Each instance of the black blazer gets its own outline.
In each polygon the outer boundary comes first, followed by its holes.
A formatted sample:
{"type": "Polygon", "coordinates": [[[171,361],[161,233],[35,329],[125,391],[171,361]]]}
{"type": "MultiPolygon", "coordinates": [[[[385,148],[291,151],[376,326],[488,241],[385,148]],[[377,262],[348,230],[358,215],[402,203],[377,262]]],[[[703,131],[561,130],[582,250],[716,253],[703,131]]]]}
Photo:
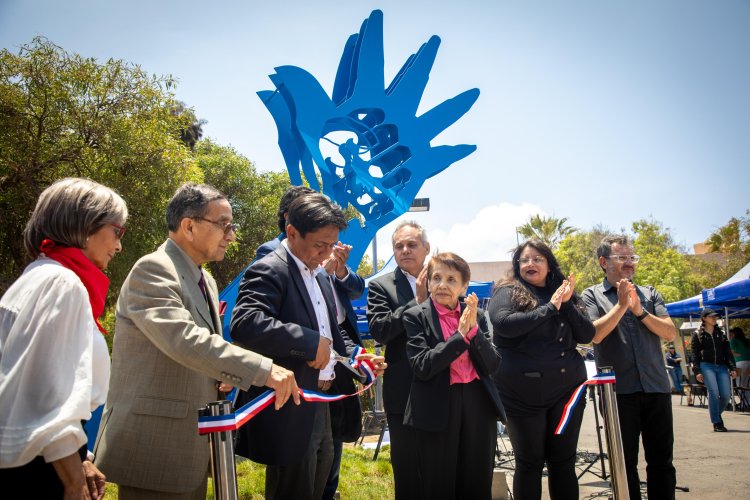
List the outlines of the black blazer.
{"type": "MultiPolygon", "coordinates": [[[[492,377],[500,364],[500,356],[489,339],[489,332],[484,312],[480,308],[477,319],[478,332],[467,345],[462,335],[455,332],[445,341],[437,311],[430,299],[406,311],[403,316],[403,321],[408,337],[406,348],[408,357],[414,374],[410,388],[410,396],[406,410],[404,423],[428,432],[440,432],[445,430],[449,424],[450,404],[449,392],[450,384],[450,364],[467,351],[494,408],[498,419],[506,421],[504,409],[492,377]]],[[[461,304],[461,311],[465,310],[465,304],[461,304]]]]}
{"type": "MultiPolygon", "coordinates": [[[[320,336],[315,312],[296,263],[283,246],[279,246],[276,250],[248,268],[240,285],[238,297],[231,323],[231,335],[236,344],[271,358],[275,363],[293,371],[299,388],[317,390],[319,371],[308,366],[307,362],[315,359],[320,336]]],[[[290,402],[276,412],[272,407],[261,412],[238,431],[237,453],[259,463],[278,465],[292,465],[300,461],[307,449],[312,429],[316,403],[302,402],[299,407],[290,402]]],[[[354,382],[345,367],[336,367],[336,391],[354,393],[354,382]]],[[[342,336],[338,328],[332,327],[333,347],[339,354],[350,353],[354,345],[342,336]]],[[[327,280],[318,275],[317,279],[326,300],[331,325],[337,325],[332,303],[333,297],[327,280]]],[[[267,389],[262,387],[253,387],[248,392],[240,391],[237,402],[238,406],[256,397],[267,389]]],[[[358,404],[358,398],[346,398],[348,404],[358,404]]]]}
{"type": "Polygon", "coordinates": [[[367,316],[370,334],[376,341],[385,346],[385,359],[388,365],[383,377],[383,393],[385,410],[389,413],[404,414],[409,396],[409,389],[412,378],[412,370],[406,355],[406,334],[402,320],[402,316],[406,310],[417,305],[416,298],[406,277],[398,267],[395,271],[373,280],[369,284],[367,298],[367,316]]]}

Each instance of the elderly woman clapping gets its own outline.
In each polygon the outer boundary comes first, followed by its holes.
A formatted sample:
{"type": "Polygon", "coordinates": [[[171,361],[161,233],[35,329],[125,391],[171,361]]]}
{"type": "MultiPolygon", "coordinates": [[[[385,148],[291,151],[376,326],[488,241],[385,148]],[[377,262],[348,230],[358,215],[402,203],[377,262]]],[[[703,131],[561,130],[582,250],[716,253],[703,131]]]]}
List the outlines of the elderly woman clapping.
{"type": "Polygon", "coordinates": [[[128,210],[121,197],[109,188],[87,179],[68,178],[56,182],[42,192],[24,232],[25,247],[34,260],[0,300],[0,409],[0,480],[4,485],[14,484],[27,490],[28,496],[38,498],[100,498],[104,493],[104,477],[86,456],[86,436],[81,423],[90,418],[92,410],[104,403],[107,392],[110,364],[107,347],[98,318],[103,312],[110,279],[102,271],[120,250],[128,210]]]}
{"type": "Polygon", "coordinates": [[[430,260],[427,269],[427,281],[430,298],[404,312],[403,321],[408,338],[407,353],[414,373],[404,422],[415,428],[422,498],[445,498],[490,499],[491,493],[497,419],[505,420],[505,414],[492,378],[500,359],[490,340],[484,312],[478,308],[478,297],[472,293],[461,303],[460,298],[466,293],[470,278],[469,266],[464,259],[452,253],[439,253],[430,260]]]}

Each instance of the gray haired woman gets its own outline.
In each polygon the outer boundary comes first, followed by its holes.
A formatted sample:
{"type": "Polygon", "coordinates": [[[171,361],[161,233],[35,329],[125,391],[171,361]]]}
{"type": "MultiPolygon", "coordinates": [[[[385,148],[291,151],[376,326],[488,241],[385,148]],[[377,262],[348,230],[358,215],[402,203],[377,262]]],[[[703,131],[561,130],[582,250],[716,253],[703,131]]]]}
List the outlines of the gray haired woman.
{"type": "Polygon", "coordinates": [[[124,200],[111,189],[87,179],[67,178],[56,182],[42,192],[24,232],[24,244],[30,256],[36,258],[0,299],[0,409],[0,481],[4,484],[24,484],[38,498],[100,498],[104,493],[104,476],[90,461],[86,451],[86,436],[81,423],[90,418],[92,410],[104,403],[107,393],[110,365],[107,346],[100,332],[105,333],[98,320],[103,310],[110,281],[103,272],[112,258],[122,249],[121,242],[128,213],[124,200]]]}

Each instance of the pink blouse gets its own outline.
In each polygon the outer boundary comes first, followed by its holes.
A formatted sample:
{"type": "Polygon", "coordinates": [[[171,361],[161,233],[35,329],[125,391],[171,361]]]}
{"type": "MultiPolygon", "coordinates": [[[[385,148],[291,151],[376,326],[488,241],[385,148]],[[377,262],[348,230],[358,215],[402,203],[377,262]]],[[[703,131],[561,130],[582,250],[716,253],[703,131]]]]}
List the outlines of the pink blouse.
{"type": "MultiPolygon", "coordinates": [[[[450,384],[467,383],[480,378],[474,367],[467,350],[451,363],[450,368],[450,384]]],[[[457,307],[451,310],[446,307],[439,304],[431,299],[433,305],[438,313],[440,324],[445,341],[458,331],[459,320],[461,315],[461,308],[457,307]]],[[[476,335],[478,328],[476,324],[463,339],[467,344],[476,335]]]]}

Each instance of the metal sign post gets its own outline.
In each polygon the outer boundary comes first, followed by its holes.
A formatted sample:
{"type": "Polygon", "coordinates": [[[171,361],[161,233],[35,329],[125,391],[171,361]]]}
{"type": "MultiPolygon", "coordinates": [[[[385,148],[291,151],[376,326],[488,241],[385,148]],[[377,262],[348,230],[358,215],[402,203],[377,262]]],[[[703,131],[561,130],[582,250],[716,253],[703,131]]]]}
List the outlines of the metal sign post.
{"type": "MultiPolygon", "coordinates": [[[[233,437],[231,431],[212,432],[208,435],[211,452],[211,468],[214,496],[215,500],[238,500],[238,496],[233,437]]],[[[199,416],[215,416],[228,415],[232,413],[231,403],[225,400],[210,403],[199,411],[199,416]]]]}
{"type": "MultiPolygon", "coordinates": [[[[628,500],[629,494],[621,433],[620,430],[618,410],[614,384],[606,384],[601,386],[603,398],[603,413],[610,466],[612,491],[614,500],[628,500]]],[[[600,367],[598,373],[609,374],[613,374],[613,367],[600,367]]]]}

